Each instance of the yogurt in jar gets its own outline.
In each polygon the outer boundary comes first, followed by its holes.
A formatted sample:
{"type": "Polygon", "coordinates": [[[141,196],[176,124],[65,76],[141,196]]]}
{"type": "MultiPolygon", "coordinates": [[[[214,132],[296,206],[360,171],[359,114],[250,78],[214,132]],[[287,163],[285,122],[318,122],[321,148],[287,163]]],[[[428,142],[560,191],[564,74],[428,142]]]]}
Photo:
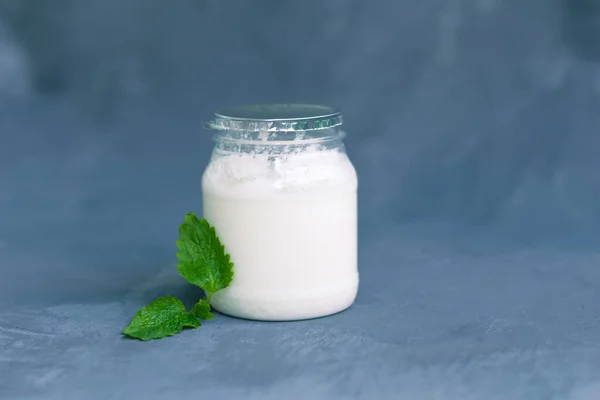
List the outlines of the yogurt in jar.
{"type": "Polygon", "coordinates": [[[204,173],[202,181],[204,216],[215,228],[234,264],[234,279],[229,287],[213,295],[210,303],[220,312],[237,317],[260,320],[295,320],[319,317],[336,313],[349,307],[356,297],[359,279],[357,264],[357,175],[343,148],[340,131],[332,131],[330,136],[322,136],[314,145],[304,131],[287,141],[277,140],[264,142],[258,134],[256,142],[230,136],[219,139],[211,160],[204,173]]]}

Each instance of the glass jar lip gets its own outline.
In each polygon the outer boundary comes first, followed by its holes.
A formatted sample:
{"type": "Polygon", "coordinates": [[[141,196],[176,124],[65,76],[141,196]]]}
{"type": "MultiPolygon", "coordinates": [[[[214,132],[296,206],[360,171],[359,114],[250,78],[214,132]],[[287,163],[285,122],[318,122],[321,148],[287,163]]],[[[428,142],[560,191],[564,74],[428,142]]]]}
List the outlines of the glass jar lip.
{"type": "Polygon", "coordinates": [[[328,106],[309,104],[265,104],[258,105],[234,107],[215,112],[213,119],[205,123],[205,129],[224,131],[228,130],[235,131],[258,132],[300,132],[327,129],[342,125],[342,115],[340,111],[328,106]]]}

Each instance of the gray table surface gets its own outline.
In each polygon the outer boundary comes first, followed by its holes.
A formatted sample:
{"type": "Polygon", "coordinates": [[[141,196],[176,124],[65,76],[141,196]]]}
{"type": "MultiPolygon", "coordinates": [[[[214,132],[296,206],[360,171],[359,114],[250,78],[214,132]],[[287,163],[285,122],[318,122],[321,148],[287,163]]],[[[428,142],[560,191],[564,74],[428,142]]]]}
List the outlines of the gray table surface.
{"type": "Polygon", "coordinates": [[[0,314],[0,399],[151,399],[187,397],[237,399],[558,399],[596,400],[600,391],[599,285],[598,254],[591,252],[565,252],[543,247],[520,249],[511,244],[465,232],[448,236],[448,226],[406,226],[382,234],[373,233],[361,244],[361,290],[355,305],[345,312],[322,319],[283,323],[252,322],[219,315],[199,328],[161,341],[139,342],[122,338],[118,333],[140,306],[161,294],[179,295],[190,305],[198,293],[182,282],[171,265],[144,271],[112,273],[99,271],[75,279],[59,278],[65,300],[3,308],[0,314]]]}

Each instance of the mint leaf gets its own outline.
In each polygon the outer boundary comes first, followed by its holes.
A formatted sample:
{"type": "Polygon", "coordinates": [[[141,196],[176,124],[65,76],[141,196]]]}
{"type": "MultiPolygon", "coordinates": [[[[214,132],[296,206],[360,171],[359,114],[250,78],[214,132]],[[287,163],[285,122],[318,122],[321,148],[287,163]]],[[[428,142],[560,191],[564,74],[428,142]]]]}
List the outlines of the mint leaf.
{"type": "Polygon", "coordinates": [[[200,299],[189,313],[179,299],[172,297],[165,297],[159,298],[140,310],[122,333],[133,338],[143,340],[158,339],[178,333],[185,327],[198,328],[201,324],[199,319],[208,320],[215,318],[211,312],[210,299],[214,293],[229,286],[233,278],[233,264],[230,259],[230,255],[225,253],[225,248],[217,236],[214,228],[204,219],[199,219],[191,212],[185,216],[184,222],[179,229],[180,238],[177,242],[178,271],[187,281],[202,288],[206,295],[206,299],[200,299]]]}
{"type": "Polygon", "coordinates": [[[191,313],[197,317],[198,318],[204,320],[211,320],[215,317],[214,316],[211,312],[211,308],[210,304],[207,300],[201,299],[195,305],[192,310],[191,313]]]}
{"type": "Polygon", "coordinates": [[[173,335],[178,333],[185,327],[196,328],[200,326],[200,322],[194,314],[186,312],[184,304],[178,299],[173,297],[161,297],[139,310],[128,326],[123,330],[123,334],[136,339],[145,340],[157,339],[173,335]]]}
{"type": "Polygon", "coordinates": [[[214,228],[204,219],[198,219],[194,213],[189,213],[184,217],[184,222],[179,229],[180,238],[177,242],[177,257],[179,261],[177,267],[181,276],[191,283],[203,289],[206,293],[208,298],[216,292],[227,287],[231,283],[233,276],[233,264],[230,260],[230,255],[225,253],[224,247],[217,236],[214,228]]]}

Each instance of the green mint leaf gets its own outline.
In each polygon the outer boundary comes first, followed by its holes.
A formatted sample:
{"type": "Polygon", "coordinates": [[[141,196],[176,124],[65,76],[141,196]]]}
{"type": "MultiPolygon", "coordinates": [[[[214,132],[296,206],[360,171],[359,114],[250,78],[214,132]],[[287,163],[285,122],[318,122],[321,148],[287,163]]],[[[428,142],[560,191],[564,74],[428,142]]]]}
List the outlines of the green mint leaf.
{"type": "Polygon", "coordinates": [[[128,326],[123,330],[123,334],[136,339],[144,340],[158,339],[179,333],[185,327],[196,328],[200,326],[200,321],[193,314],[186,312],[185,306],[179,299],[172,297],[161,297],[139,310],[128,326]]]}
{"type": "Polygon", "coordinates": [[[210,301],[212,295],[230,284],[233,278],[233,264],[216,234],[215,229],[204,219],[198,219],[195,214],[191,213],[185,216],[184,222],[179,229],[180,237],[177,242],[179,263],[177,265],[179,272],[187,281],[202,288],[206,295],[206,299],[200,299],[191,312],[187,312],[181,301],[173,297],[161,297],[139,311],[122,333],[130,337],[142,340],[158,339],[178,333],[185,327],[196,328],[201,325],[199,319],[208,320],[215,318],[211,312],[210,301]]]}
{"type": "Polygon", "coordinates": [[[204,320],[211,320],[215,317],[214,316],[211,312],[211,307],[208,301],[203,299],[200,299],[195,305],[192,310],[191,313],[197,317],[198,318],[204,320]]]}
{"type": "Polygon", "coordinates": [[[227,287],[231,283],[233,276],[233,264],[230,260],[230,255],[225,253],[225,249],[217,236],[214,228],[204,219],[198,219],[194,213],[190,213],[185,216],[184,222],[179,229],[180,238],[177,242],[177,257],[180,261],[177,265],[180,274],[189,282],[203,289],[209,297],[216,292],[227,287]]]}

